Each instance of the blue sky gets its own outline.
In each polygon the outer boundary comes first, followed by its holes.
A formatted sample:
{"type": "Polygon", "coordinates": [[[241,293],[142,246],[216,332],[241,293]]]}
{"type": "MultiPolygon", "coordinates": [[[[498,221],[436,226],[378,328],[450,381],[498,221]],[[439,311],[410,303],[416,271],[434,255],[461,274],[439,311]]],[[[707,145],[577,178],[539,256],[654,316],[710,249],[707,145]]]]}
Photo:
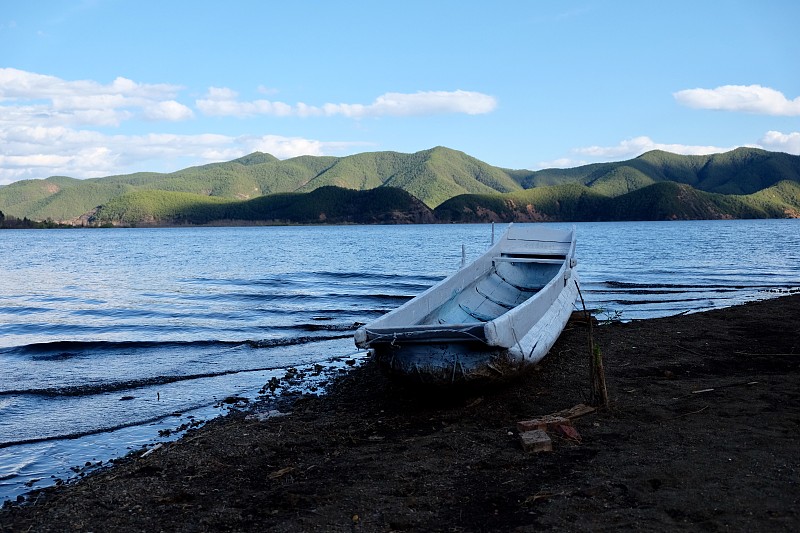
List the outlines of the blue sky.
{"type": "Polygon", "coordinates": [[[62,175],[85,178],[147,170],[167,172],[198,164],[228,160],[259,150],[283,159],[303,154],[340,156],[369,151],[413,152],[441,145],[465,152],[497,167],[535,169],[628,159],[655,148],[689,155],[720,152],[747,145],[800,155],[800,1],[780,1],[496,1],[308,2],[232,1],[0,0],[0,185],[23,179],[62,175]]]}

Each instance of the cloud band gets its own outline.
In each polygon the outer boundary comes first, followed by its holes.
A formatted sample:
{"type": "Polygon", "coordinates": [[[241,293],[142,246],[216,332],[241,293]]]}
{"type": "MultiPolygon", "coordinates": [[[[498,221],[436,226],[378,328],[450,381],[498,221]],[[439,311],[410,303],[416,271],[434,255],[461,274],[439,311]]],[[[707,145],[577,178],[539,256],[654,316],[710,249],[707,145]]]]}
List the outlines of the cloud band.
{"type": "Polygon", "coordinates": [[[726,85],[711,89],[704,89],[700,88],[683,90],[674,93],[674,97],[680,104],[693,108],[731,111],[778,116],[800,116],[800,97],[790,100],[779,91],[759,85],[726,85]]]}
{"type": "Polygon", "coordinates": [[[205,98],[196,100],[196,106],[203,114],[211,116],[228,116],[245,117],[261,115],[310,117],[315,116],[325,117],[340,116],[356,119],[387,116],[400,117],[425,116],[447,114],[464,114],[473,115],[491,113],[497,106],[497,100],[492,96],[477,92],[459,90],[453,91],[423,91],[411,94],[392,92],[383,94],[369,104],[326,103],[320,106],[316,106],[300,103],[294,105],[268,100],[242,101],[237,100],[237,93],[227,88],[211,88],[205,98]]]}

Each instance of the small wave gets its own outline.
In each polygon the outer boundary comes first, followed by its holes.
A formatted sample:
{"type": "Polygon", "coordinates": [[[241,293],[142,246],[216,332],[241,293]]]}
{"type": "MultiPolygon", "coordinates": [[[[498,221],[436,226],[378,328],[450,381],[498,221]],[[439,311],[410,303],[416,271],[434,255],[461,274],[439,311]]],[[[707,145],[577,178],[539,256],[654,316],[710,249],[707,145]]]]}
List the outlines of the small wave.
{"type": "Polygon", "coordinates": [[[307,324],[300,324],[296,326],[298,329],[306,331],[351,331],[357,329],[357,325],[355,323],[347,324],[337,324],[309,323],[307,324]]]}
{"type": "MultiPolygon", "coordinates": [[[[292,293],[273,294],[249,293],[232,294],[228,295],[228,299],[242,301],[254,301],[276,305],[305,303],[312,304],[315,302],[322,302],[333,299],[368,300],[378,299],[381,300],[405,300],[410,299],[414,295],[402,294],[394,294],[376,293],[372,292],[368,294],[355,293],[346,291],[339,292],[299,293],[291,294],[292,293]]],[[[313,307],[313,305],[309,305],[306,307],[313,307]]],[[[205,299],[201,297],[195,299],[205,299]]],[[[423,289],[417,292],[422,292],[423,289]]]]}
{"type": "Polygon", "coordinates": [[[649,289],[629,288],[601,291],[605,294],[649,295],[673,295],[699,293],[707,294],[739,292],[742,288],[700,287],[689,287],[672,290],[668,289],[649,289]]]}
{"type": "MultiPolygon", "coordinates": [[[[18,462],[7,464],[0,470],[0,481],[10,480],[18,476],[27,468],[36,462],[35,458],[30,457],[25,459],[22,459],[18,462]]],[[[0,443],[0,447],[4,446],[0,443]]]]}
{"type": "MultiPolygon", "coordinates": [[[[166,415],[160,415],[148,418],[134,420],[120,424],[78,432],[40,437],[36,437],[14,441],[0,442],[0,449],[15,446],[61,440],[76,439],[87,436],[108,433],[122,429],[137,426],[141,426],[170,418],[175,415],[171,413],[166,415]]],[[[187,407],[186,412],[204,406],[201,404],[187,407]]],[[[16,474],[8,478],[16,477],[16,474]]]]}
{"type": "MultiPolygon", "coordinates": [[[[214,372],[209,372],[181,375],[156,376],[139,379],[61,387],[30,389],[19,389],[0,391],[0,396],[28,395],[49,397],[72,396],[86,396],[131,390],[159,385],[206,378],[210,378],[242,373],[278,370],[286,367],[281,365],[255,368],[236,369],[214,372]]],[[[257,348],[269,348],[273,347],[341,339],[350,337],[350,335],[306,337],[292,339],[270,339],[258,341],[248,341],[239,345],[245,344],[257,348]]]]}
{"type": "Polygon", "coordinates": [[[41,354],[34,355],[30,358],[35,361],[63,361],[85,357],[85,354],[74,352],[63,351],[65,352],[41,354]]]}
{"type": "Polygon", "coordinates": [[[310,336],[287,338],[268,339],[253,341],[248,341],[245,343],[255,348],[269,348],[283,346],[289,346],[329,340],[336,340],[349,337],[351,335],[333,335],[331,336],[310,336]]]}
{"type": "Polygon", "coordinates": [[[429,285],[442,279],[442,276],[419,274],[409,275],[388,273],[355,271],[349,272],[317,271],[311,272],[298,273],[298,276],[306,276],[314,279],[325,278],[331,279],[360,280],[375,280],[383,282],[387,281],[404,280],[409,280],[429,282],[429,285]]]}
{"type": "Polygon", "coordinates": [[[618,281],[612,281],[608,280],[599,284],[614,288],[631,289],[677,289],[684,290],[688,289],[693,290],[733,290],[756,289],[782,288],[786,285],[778,284],[771,285],[769,284],[759,284],[755,285],[741,284],[733,284],[721,286],[716,284],[712,285],[692,284],[651,283],[638,283],[618,281]]]}
{"type": "Polygon", "coordinates": [[[196,317],[199,313],[193,313],[190,315],[183,313],[177,313],[174,311],[159,311],[151,307],[145,309],[123,308],[78,309],[70,312],[71,315],[84,317],[113,318],[131,319],[136,318],[142,318],[151,319],[158,318],[173,319],[183,317],[196,317]]]}
{"type": "Polygon", "coordinates": [[[371,299],[400,300],[408,300],[414,297],[413,295],[393,294],[383,294],[379,293],[377,294],[372,294],[364,297],[371,299]]]}
{"type": "MultiPolygon", "coordinates": [[[[660,300],[652,299],[631,300],[617,299],[606,300],[606,304],[611,304],[634,307],[640,307],[650,305],[671,305],[684,303],[705,302],[710,302],[714,301],[707,296],[706,297],[692,298],[673,298],[660,300]]],[[[726,300],[723,298],[718,298],[717,300],[726,300]]],[[[701,308],[706,306],[700,306],[701,308]]]]}
{"type": "Polygon", "coordinates": [[[388,307],[390,308],[370,309],[363,309],[358,312],[361,317],[369,317],[380,316],[389,312],[396,307],[388,307]]]}
{"type": "Polygon", "coordinates": [[[12,306],[8,307],[0,307],[0,314],[4,314],[13,316],[26,315],[40,313],[47,313],[51,311],[51,309],[42,307],[24,306],[12,306]]]}
{"type": "MultiPolygon", "coordinates": [[[[227,348],[246,345],[256,348],[286,346],[339,339],[347,336],[342,335],[328,336],[285,337],[273,339],[257,340],[210,340],[161,342],[153,341],[59,341],[48,343],[37,343],[3,349],[0,353],[7,355],[29,356],[32,360],[47,361],[58,361],[81,357],[87,353],[101,351],[107,352],[120,351],[135,351],[171,348],[227,348]]],[[[335,331],[345,331],[353,328],[350,325],[347,329],[323,328],[335,331]]],[[[298,325],[291,328],[298,329],[298,325]]]]}
{"type": "Polygon", "coordinates": [[[269,368],[221,371],[183,375],[158,376],[133,380],[61,387],[12,390],[0,391],[0,396],[9,395],[24,395],[50,397],[65,397],[87,396],[135,389],[157,385],[161,385],[190,380],[223,376],[243,372],[270,370],[274,370],[282,367],[271,367],[269,368]]]}
{"type": "Polygon", "coordinates": [[[53,359],[51,360],[67,359],[75,357],[81,352],[92,351],[139,350],[169,347],[201,347],[217,345],[233,345],[242,344],[242,342],[207,340],[200,341],[174,341],[168,342],[146,341],[59,341],[44,343],[36,343],[4,349],[0,353],[18,355],[30,355],[35,359],[42,360],[53,359]]]}
{"type": "Polygon", "coordinates": [[[354,281],[359,284],[374,282],[382,284],[389,282],[393,285],[406,283],[425,286],[429,286],[441,280],[443,276],[435,275],[417,274],[411,275],[354,271],[348,272],[318,271],[313,272],[309,271],[286,274],[278,274],[256,279],[234,278],[183,278],[179,280],[184,283],[208,285],[246,287],[284,287],[296,285],[305,285],[310,282],[316,285],[330,282],[347,284],[354,281]]]}

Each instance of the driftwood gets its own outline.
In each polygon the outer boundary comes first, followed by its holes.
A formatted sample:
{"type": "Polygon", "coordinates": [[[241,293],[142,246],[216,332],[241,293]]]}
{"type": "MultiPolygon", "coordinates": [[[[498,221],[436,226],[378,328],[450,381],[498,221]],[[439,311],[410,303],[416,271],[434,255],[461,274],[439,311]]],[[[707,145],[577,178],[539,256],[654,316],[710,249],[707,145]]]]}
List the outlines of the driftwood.
{"type": "Polygon", "coordinates": [[[163,447],[163,443],[158,443],[148,450],[144,452],[141,456],[141,458],[147,457],[159,449],[163,447]]]}
{"type": "Polygon", "coordinates": [[[523,432],[535,430],[544,430],[553,429],[557,426],[564,425],[571,425],[571,421],[565,417],[550,415],[545,416],[534,419],[517,422],[517,429],[519,432],[523,432]]]}
{"type": "Polygon", "coordinates": [[[537,418],[516,422],[522,448],[526,451],[535,453],[552,451],[552,442],[546,431],[555,431],[564,438],[580,443],[582,439],[580,435],[572,425],[572,419],[595,411],[595,408],[584,404],[578,404],[570,408],[548,415],[544,415],[537,418]]]}
{"type": "Polygon", "coordinates": [[[559,416],[571,419],[576,418],[593,412],[597,409],[593,407],[582,403],[576,405],[571,408],[560,411],[552,414],[555,416],[559,416]]]}

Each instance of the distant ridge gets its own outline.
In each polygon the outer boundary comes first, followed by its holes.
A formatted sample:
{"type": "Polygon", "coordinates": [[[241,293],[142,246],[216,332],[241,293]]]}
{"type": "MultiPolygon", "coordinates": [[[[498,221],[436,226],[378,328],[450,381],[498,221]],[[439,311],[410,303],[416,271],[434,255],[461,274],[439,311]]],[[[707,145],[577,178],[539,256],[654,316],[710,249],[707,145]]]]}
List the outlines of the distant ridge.
{"type": "Polygon", "coordinates": [[[85,222],[92,225],[112,225],[133,226],[150,225],[257,224],[261,223],[280,224],[383,224],[430,223],[435,221],[432,210],[410,194],[400,189],[387,187],[358,191],[332,186],[324,186],[307,193],[281,193],[240,201],[209,197],[180,192],[138,191],[115,198],[86,217],[85,222]]]}
{"type": "Polygon", "coordinates": [[[518,193],[486,195],[461,195],[445,202],[435,209],[434,214],[440,222],[508,222],[603,221],[784,218],[800,218],[800,183],[786,180],[750,195],[727,195],[700,191],[688,185],[669,181],[660,182],[614,197],[604,195],[586,186],[574,184],[539,187],[518,193]]]}
{"type": "Polygon", "coordinates": [[[738,148],[726,153],[697,156],[678,155],[658,150],[650,151],[636,158],[621,162],[593,164],[567,169],[548,169],[537,171],[512,171],[517,181],[526,189],[538,186],[578,183],[594,188],[607,195],[616,196],[660,181],[671,181],[689,185],[699,190],[724,194],[751,194],[784,180],[800,182],[800,156],[751,148],[738,148]]]}
{"type": "Polygon", "coordinates": [[[586,165],[569,169],[513,170],[494,167],[464,153],[441,146],[410,154],[388,151],[362,153],[344,157],[304,156],[283,160],[259,151],[231,161],[186,168],[172,173],[144,172],[83,180],[62,176],[16,182],[0,188],[0,209],[5,216],[79,224],[113,223],[125,224],[213,223],[210,212],[228,221],[257,222],[244,202],[259,200],[266,205],[288,199],[283,195],[267,201],[272,195],[293,194],[294,211],[282,219],[274,211],[262,212],[261,222],[312,223],[382,223],[437,220],[450,221],[509,220],[609,220],[699,218],[774,218],[797,217],[800,210],[797,190],[800,179],[800,156],[749,148],[705,156],[684,156],[656,150],[627,161],[586,165]],[[336,196],[338,202],[353,202],[371,214],[362,218],[356,212],[329,217],[327,213],[339,212],[326,199],[336,196]],[[336,193],[301,196],[327,187],[372,192],[369,197],[336,193]],[[364,198],[390,209],[393,215],[380,216],[366,204],[364,198]],[[298,215],[304,202],[321,208],[316,214],[298,215]],[[397,195],[400,189],[419,202],[413,205],[397,195]],[[251,218],[234,218],[246,212],[251,218]],[[423,204],[431,215],[422,215],[423,204]]]}

